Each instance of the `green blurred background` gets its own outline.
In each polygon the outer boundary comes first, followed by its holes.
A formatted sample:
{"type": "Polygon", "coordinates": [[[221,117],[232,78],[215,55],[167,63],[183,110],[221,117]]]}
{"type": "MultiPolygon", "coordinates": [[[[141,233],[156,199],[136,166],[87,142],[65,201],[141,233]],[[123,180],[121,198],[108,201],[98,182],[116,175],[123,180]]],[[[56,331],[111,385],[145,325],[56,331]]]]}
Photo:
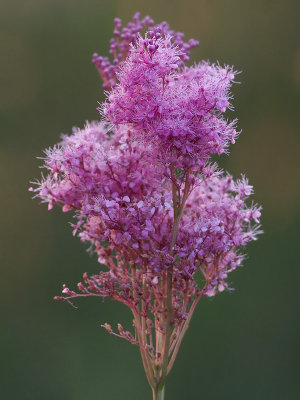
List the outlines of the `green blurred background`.
{"type": "Polygon", "coordinates": [[[228,157],[221,158],[222,165],[237,177],[241,172],[246,174],[255,188],[255,200],[263,205],[263,227],[265,234],[248,248],[248,258],[243,267],[230,276],[235,291],[219,295],[212,300],[201,300],[174,368],[167,381],[167,399],[293,400],[299,396],[298,376],[299,324],[297,297],[299,289],[299,169],[299,100],[300,79],[299,2],[290,0],[201,0],[126,1],[106,0],[0,0],[0,122],[1,130],[0,165],[1,187],[1,332],[1,381],[0,398],[5,400],[151,399],[137,348],[110,335],[100,327],[101,322],[122,323],[131,318],[124,306],[106,300],[104,304],[94,299],[77,302],[79,309],[52,301],[53,296],[60,293],[62,283],[76,284],[85,270],[90,273],[99,271],[96,259],[86,254],[86,247],[71,235],[70,216],[54,210],[50,213],[27,193],[30,180],[40,175],[38,156],[42,155],[42,150],[58,141],[61,132],[70,132],[72,127],[97,118],[97,101],[103,100],[101,83],[90,59],[94,51],[106,56],[114,17],[119,16],[127,23],[136,10],[153,17],[157,23],[166,19],[174,29],[200,40],[200,47],[193,52],[193,60],[208,59],[233,65],[244,72],[240,75],[241,84],[234,87],[236,112],[231,116],[238,117],[243,133],[228,157]]]}

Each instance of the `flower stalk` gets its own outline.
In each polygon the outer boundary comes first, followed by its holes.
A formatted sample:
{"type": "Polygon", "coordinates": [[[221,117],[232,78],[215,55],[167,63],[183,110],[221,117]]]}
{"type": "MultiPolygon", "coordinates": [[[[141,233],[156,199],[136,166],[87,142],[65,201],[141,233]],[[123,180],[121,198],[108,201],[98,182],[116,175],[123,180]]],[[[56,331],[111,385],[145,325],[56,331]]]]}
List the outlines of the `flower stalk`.
{"type": "Polygon", "coordinates": [[[165,395],[165,388],[164,386],[160,389],[153,389],[153,400],[164,400],[165,398],[164,393],[165,395]]]}

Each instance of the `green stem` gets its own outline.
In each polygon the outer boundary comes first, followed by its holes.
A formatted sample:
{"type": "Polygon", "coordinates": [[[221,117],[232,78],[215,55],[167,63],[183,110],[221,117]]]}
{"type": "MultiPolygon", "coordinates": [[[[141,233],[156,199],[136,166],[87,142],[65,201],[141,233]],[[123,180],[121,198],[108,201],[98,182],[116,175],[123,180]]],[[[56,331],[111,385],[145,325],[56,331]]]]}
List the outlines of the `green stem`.
{"type": "MultiPolygon", "coordinates": [[[[158,391],[161,391],[163,397],[159,397],[156,399],[164,399],[164,388],[167,375],[168,371],[168,366],[169,354],[170,342],[172,331],[172,325],[171,323],[173,310],[172,307],[172,277],[173,267],[170,268],[167,274],[167,279],[166,304],[167,316],[165,326],[165,339],[163,349],[163,358],[161,368],[161,373],[158,385],[158,391]]],[[[172,231],[172,237],[170,245],[170,255],[173,255],[176,242],[178,234],[179,226],[180,221],[188,195],[189,191],[189,175],[190,171],[188,170],[186,174],[185,186],[182,200],[180,205],[176,203],[178,198],[177,187],[173,181],[172,188],[173,201],[174,213],[174,219],[172,231]]],[[[173,179],[175,176],[175,170],[173,166],[171,172],[173,179]]]]}
{"type": "Polygon", "coordinates": [[[162,388],[154,389],[153,390],[153,400],[164,400],[165,389],[164,385],[162,388]]]}

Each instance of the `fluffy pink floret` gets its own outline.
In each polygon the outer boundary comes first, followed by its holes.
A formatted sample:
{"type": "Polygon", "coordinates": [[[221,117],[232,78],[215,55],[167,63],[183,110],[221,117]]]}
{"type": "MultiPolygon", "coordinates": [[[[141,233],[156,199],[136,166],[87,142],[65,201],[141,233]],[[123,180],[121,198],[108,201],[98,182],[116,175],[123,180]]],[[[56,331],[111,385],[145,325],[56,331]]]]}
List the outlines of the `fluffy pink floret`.
{"type": "Polygon", "coordinates": [[[241,263],[242,257],[239,253],[239,248],[243,247],[251,240],[255,240],[258,230],[255,224],[259,223],[260,209],[255,206],[247,207],[246,202],[247,197],[252,194],[252,188],[245,178],[235,183],[231,176],[218,176],[214,173],[211,177],[192,176],[190,191],[182,218],[173,252],[169,251],[172,233],[173,217],[173,202],[169,179],[165,168],[152,163],[153,155],[151,146],[145,146],[133,140],[129,131],[118,134],[108,134],[106,126],[102,123],[87,124],[84,130],[75,129],[72,136],[64,136],[62,142],[52,150],[48,150],[45,165],[50,172],[37,187],[37,195],[50,204],[59,204],[63,211],[75,210],[78,221],[74,226],[74,233],[78,232],[82,241],[90,242],[98,255],[99,262],[107,265],[112,273],[105,279],[113,279],[124,272],[124,265],[134,267],[147,274],[155,281],[160,279],[162,273],[172,266],[175,279],[193,279],[193,275],[197,270],[202,272],[205,282],[203,293],[210,296],[227,287],[226,279],[228,273],[241,263]]]}
{"type": "MultiPolygon", "coordinates": [[[[130,131],[124,132],[120,135],[109,133],[104,123],[90,123],[83,130],[75,129],[72,136],[63,136],[63,141],[52,149],[46,150],[45,167],[51,172],[40,183],[38,189],[40,197],[45,201],[62,205],[65,212],[71,209],[80,210],[89,209],[95,204],[106,199],[113,201],[130,197],[133,201],[137,201],[150,194],[157,183],[157,176],[158,166],[151,167],[150,160],[151,148],[147,146],[141,146],[131,140],[130,131]]],[[[161,179],[162,171],[158,177],[161,179]]]]}
{"type": "Polygon", "coordinates": [[[179,66],[180,54],[179,49],[172,45],[170,36],[156,40],[151,40],[151,45],[146,35],[145,39],[140,38],[136,46],[132,48],[118,75],[119,83],[108,96],[107,102],[103,107],[106,117],[117,127],[125,125],[130,126],[133,134],[136,138],[149,141],[158,144],[163,157],[171,162],[176,160],[177,167],[185,168],[194,165],[202,165],[209,159],[210,155],[215,153],[220,154],[226,152],[230,143],[234,143],[238,133],[235,128],[236,121],[228,122],[222,115],[230,106],[230,90],[235,74],[231,67],[221,67],[207,62],[203,62],[190,68],[179,66]]]}
{"type": "MultiPolygon", "coordinates": [[[[154,41],[163,36],[172,36],[172,43],[180,50],[181,56],[181,60],[179,60],[179,64],[189,60],[189,56],[191,49],[199,44],[199,42],[191,38],[188,42],[184,42],[184,34],[180,32],[176,32],[171,30],[167,22],[163,22],[159,24],[155,25],[155,23],[151,18],[147,16],[140,20],[140,13],[136,13],[134,16],[132,21],[122,28],[122,22],[118,17],[114,21],[114,29],[113,33],[114,37],[110,41],[110,48],[109,52],[114,61],[111,63],[108,57],[103,57],[94,52],[92,61],[96,67],[103,81],[103,87],[108,90],[110,90],[117,84],[117,74],[125,59],[126,59],[132,45],[136,45],[140,34],[146,31],[149,31],[149,39],[154,41]]],[[[149,45],[153,45],[151,42],[149,45]]]]}

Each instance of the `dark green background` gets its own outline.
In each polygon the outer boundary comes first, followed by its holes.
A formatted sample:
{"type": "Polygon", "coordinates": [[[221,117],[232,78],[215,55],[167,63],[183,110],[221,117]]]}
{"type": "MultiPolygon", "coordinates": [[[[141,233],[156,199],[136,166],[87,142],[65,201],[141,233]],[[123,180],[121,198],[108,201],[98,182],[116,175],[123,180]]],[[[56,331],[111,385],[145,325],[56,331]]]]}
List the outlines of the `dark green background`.
{"type": "Polygon", "coordinates": [[[299,168],[299,105],[300,73],[299,8],[296,1],[220,0],[195,1],[55,0],[0,0],[0,121],[1,131],[0,164],[1,188],[1,339],[1,382],[0,397],[4,400],[28,400],[151,399],[137,348],[110,335],[99,326],[103,322],[124,323],[130,318],[129,312],[120,304],[92,299],[78,302],[79,310],[53,301],[53,296],[60,293],[62,283],[74,284],[80,280],[83,272],[98,272],[96,258],[86,255],[86,247],[71,235],[70,216],[54,210],[50,213],[27,193],[28,181],[39,175],[37,156],[42,155],[42,150],[58,141],[60,132],[70,132],[73,125],[83,125],[84,121],[98,118],[96,102],[103,99],[100,80],[90,60],[93,51],[106,55],[114,17],[118,16],[127,22],[136,10],[149,14],[158,22],[166,19],[174,29],[184,31],[186,35],[200,40],[200,47],[193,52],[193,60],[208,59],[234,65],[244,72],[239,76],[242,84],[234,86],[236,112],[243,134],[232,148],[230,157],[222,157],[222,165],[237,177],[243,171],[255,187],[255,200],[263,205],[263,227],[265,234],[247,248],[248,257],[243,267],[232,274],[230,278],[235,291],[222,294],[213,299],[201,301],[167,384],[167,399],[292,400],[298,398],[299,311],[297,302],[299,287],[299,168]]]}

